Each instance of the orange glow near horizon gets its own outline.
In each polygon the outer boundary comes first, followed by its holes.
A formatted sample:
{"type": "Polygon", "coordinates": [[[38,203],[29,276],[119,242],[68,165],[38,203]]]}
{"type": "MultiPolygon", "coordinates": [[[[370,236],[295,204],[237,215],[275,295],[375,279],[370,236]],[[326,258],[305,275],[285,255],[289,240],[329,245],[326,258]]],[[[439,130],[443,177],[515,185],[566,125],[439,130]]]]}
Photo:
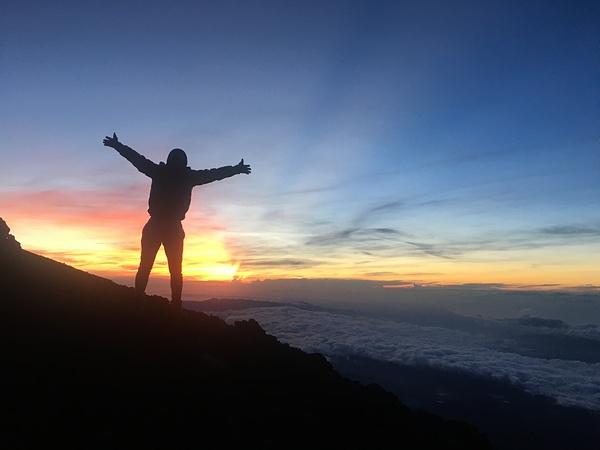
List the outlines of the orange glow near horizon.
{"type": "MultiPolygon", "coordinates": [[[[250,259],[241,250],[243,243],[231,241],[225,225],[206,218],[195,218],[186,228],[183,272],[185,279],[203,281],[230,281],[235,279],[248,282],[262,279],[301,278],[359,279],[377,281],[391,285],[416,285],[498,284],[520,288],[545,290],[555,288],[583,286],[598,290],[589,281],[597,279],[598,255],[584,246],[570,248],[568,253],[562,249],[550,248],[511,254],[509,260],[505,254],[481,252],[469,258],[449,259],[431,257],[403,256],[367,260],[364,256],[349,252],[340,255],[316,254],[314,250],[298,248],[293,254],[273,254],[266,246],[263,253],[250,259]]],[[[5,201],[2,213],[16,238],[25,249],[104,277],[124,277],[133,279],[139,263],[141,229],[147,219],[142,206],[136,204],[134,209],[124,207],[121,199],[99,195],[98,205],[74,194],[57,191],[46,191],[34,203],[27,193],[15,195],[12,202],[5,201]]],[[[162,248],[157,256],[151,277],[169,278],[167,262],[162,248]]]]}
{"type": "MultiPolygon", "coordinates": [[[[87,193],[56,190],[50,190],[39,193],[17,193],[6,195],[3,213],[12,233],[25,249],[73,266],[79,269],[109,277],[133,277],[139,264],[141,231],[148,217],[145,213],[145,203],[139,202],[131,207],[123,207],[124,202],[117,194],[101,192],[87,193]]],[[[239,258],[227,249],[221,225],[205,220],[200,227],[190,226],[186,233],[183,266],[184,277],[194,280],[232,280],[236,275],[239,265],[239,258]]],[[[169,278],[167,259],[162,248],[158,252],[151,277],[169,278]]]]}
{"type": "MultiPolygon", "coordinates": [[[[585,286],[593,275],[591,266],[584,261],[578,264],[541,268],[530,268],[526,263],[510,262],[482,265],[466,262],[461,263],[433,260],[425,267],[422,262],[406,260],[400,265],[390,261],[382,274],[366,272],[367,267],[360,266],[351,260],[338,261],[336,266],[330,260],[323,265],[310,268],[297,269],[255,266],[250,268],[244,266],[243,256],[234,254],[219,231],[197,234],[188,232],[185,242],[183,274],[186,279],[201,281],[230,281],[236,279],[248,282],[263,279],[292,278],[316,278],[361,279],[380,281],[390,287],[411,288],[415,285],[503,284],[511,287],[543,290],[573,286],[585,286]]],[[[139,261],[140,230],[122,230],[117,233],[109,233],[104,229],[82,229],[75,227],[48,224],[31,232],[22,232],[16,235],[25,249],[73,266],[79,269],[107,277],[134,277],[139,261]]],[[[151,277],[169,278],[166,258],[162,247],[158,253],[151,277]]]]}
{"type": "MultiPolygon", "coordinates": [[[[227,281],[238,280],[244,282],[268,279],[290,279],[297,278],[318,279],[322,278],[339,279],[359,279],[384,282],[386,288],[399,288],[410,289],[416,286],[434,286],[471,284],[477,285],[499,284],[511,289],[546,290],[589,286],[590,290],[598,290],[586,283],[591,271],[578,271],[576,267],[567,268],[559,267],[554,270],[518,275],[518,270],[494,270],[460,271],[454,273],[410,274],[395,277],[383,276],[366,276],[352,272],[350,267],[345,270],[326,271],[322,269],[304,270],[300,275],[291,270],[242,270],[243,261],[234,259],[218,239],[211,241],[206,238],[197,241],[184,252],[183,273],[186,280],[203,281],[227,281]],[[200,244],[208,242],[208,248],[204,251],[200,244]]],[[[85,250],[47,248],[42,250],[39,246],[35,248],[23,248],[80,269],[106,277],[134,277],[139,260],[139,248],[120,250],[115,248],[89,247],[85,250]]],[[[168,279],[169,275],[166,258],[162,249],[158,253],[151,277],[168,279]]]]}
{"type": "MultiPolygon", "coordinates": [[[[524,262],[501,262],[483,265],[472,262],[455,262],[433,259],[425,266],[422,261],[408,259],[399,264],[398,260],[386,262],[381,273],[368,272],[375,266],[366,267],[351,260],[329,261],[315,267],[298,269],[281,267],[258,266],[244,267],[244,255],[235,255],[220,231],[206,231],[201,234],[188,232],[185,241],[183,271],[185,279],[200,281],[230,281],[236,279],[249,282],[262,279],[303,278],[363,279],[388,283],[385,287],[410,288],[414,285],[501,284],[517,288],[545,290],[555,288],[590,285],[585,282],[594,276],[592,261],[582,261],[578,264],[570,263],[559,266],[533,268],[524,262]]],[[[107,277],[134,277],[139,261],[139,248],[140,230],[135,229],[107,230],[101,227],[93,228],[70,227],[66,224],[45,224],[29,231],[15,231],[15,235],[25,249],[73,266],[79,269],[107,277]]],[[[158,253],[151,277],[169,278],[166,258],[162,247],[158,253]]]]}
{"type": "MultiPolygon", "coordinates": [[[[102,230],[83,230],[62,225],[46,224],[42,229],[38,228],[34,233],[19,233],[22,237],[18,239],[25,249],[89,272],[111,277],[134,276],[138,266],[140,250],[139,246],[140,232],[136,231],[128,233],[116,232],[110,236],[102,230]]],[[[183,264],[183,273],[186,278],[201,281],[208,280],[229,281],[235,278],[240,262],[231,255],[221,237],[214,233],[206,233],[202,235],[186,237],[183,264]]],[[[167,260],[162,246],[157,255],[152,272],[152,277],[168,278],[169,274],[167,260]]]]}

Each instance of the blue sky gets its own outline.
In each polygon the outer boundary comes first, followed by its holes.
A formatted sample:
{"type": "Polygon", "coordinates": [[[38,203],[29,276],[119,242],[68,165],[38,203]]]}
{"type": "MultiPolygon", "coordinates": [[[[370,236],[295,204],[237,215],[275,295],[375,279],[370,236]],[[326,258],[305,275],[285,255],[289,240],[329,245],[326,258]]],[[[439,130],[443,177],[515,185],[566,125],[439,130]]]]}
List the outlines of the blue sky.
{"type": "Polygon", "coordinates": [[[130,249],[121,273],[136,265],[136,246],[145,217],[148,181],[111,150],[102,146],[102,137],[116,131],[122,141],[155,160],[163,160],[171,147],[185,148],[193,168],[235,164],[243,157],[254,173],[197,189],[186,221],[188,269],[202,271],[208,257],[202,249],[217,242],[213,263],[234,266],[237,276],[251,278],[296,277],[372,278],[422,283],[501,283],[521,285],[600,285],[597,268],[600,263],[600,128],[600,4],[590,1],[517,2],[473,1],[294,1],[97,1],[79,2],[5,1],[0,16],[1,153],[0,212],[24,246],[98,272],[104,272],[124,248],[130,249]]]}

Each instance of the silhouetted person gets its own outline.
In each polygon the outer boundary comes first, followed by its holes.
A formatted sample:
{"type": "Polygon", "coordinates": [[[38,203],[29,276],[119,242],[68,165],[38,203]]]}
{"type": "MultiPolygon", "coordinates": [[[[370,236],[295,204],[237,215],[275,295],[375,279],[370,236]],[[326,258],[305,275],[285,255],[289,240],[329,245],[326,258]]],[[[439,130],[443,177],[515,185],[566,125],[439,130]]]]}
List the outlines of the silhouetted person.
{"type": "Polygon", "coordinates": [[[212,169],[194,170],[187,166],[187,155],[183,150],[176,148],[169,153],[166,162],[155,163],[119,141],[115,133],[112,137],[106,136],[103,145],[113,148],[141,172],[152,179],[148,205],[150,218],[142,231],[140,264],[135,279],[135,291],[140,296],[144,294],[156,255],[162,243],[167,259],[171,279],[172,307],[181,308],[181,296],[183,283],[182,270],[183,243],[185,235],[181,222],[189,209],[193,187],[244,173],[249,174],[252,170],[242,159],[239,164],[212,169]]]}

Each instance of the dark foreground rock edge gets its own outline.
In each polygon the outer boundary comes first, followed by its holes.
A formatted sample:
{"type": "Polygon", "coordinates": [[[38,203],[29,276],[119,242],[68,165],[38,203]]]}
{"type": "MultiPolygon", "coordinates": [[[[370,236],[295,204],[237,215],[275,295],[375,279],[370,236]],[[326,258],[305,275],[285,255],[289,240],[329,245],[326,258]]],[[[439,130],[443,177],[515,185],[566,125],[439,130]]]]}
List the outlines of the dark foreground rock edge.
{"type": "Polygon", "coordinates": [[[190,311],[172,312],[165,298],[147,297],[143,303],[136,302],[131,289],[17,248],[0,249],[0,343],[3,362],[1,371],[0,448],[158,448],[359,449],[416,448],[439,449],[491,449],[488,440],[469,425],[410,410],[377,385],[365,386],[340,376],[322,356],[303,352],[277,341],[252,320],[228,325],[216,317],[190,311]]]}

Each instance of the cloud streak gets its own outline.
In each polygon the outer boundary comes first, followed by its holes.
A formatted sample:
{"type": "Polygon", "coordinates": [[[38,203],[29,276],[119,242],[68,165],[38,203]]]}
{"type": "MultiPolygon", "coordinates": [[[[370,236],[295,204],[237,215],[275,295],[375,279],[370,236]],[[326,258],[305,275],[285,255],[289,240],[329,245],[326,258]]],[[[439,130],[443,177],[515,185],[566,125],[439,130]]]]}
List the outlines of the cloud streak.
{"type": "Polygon", "coordinates": [[[600,228],[596,227],[589,226],[567,225],[556,225],[540,229],[540,233],[554,236],[575,237],[573,238],[582,237],[595,237],[600,236],[600,228]]]}

